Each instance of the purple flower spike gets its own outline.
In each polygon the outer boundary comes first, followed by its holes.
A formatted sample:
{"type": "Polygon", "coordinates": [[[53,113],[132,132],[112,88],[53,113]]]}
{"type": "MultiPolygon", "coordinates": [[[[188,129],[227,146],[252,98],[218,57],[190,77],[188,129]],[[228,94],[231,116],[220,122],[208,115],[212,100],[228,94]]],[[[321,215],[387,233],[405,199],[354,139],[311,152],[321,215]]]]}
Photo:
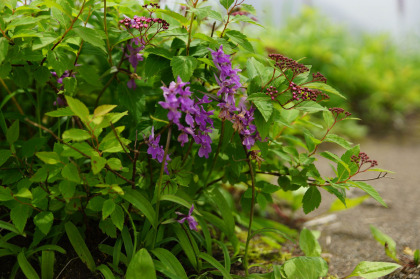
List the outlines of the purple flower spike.
{"type": "Polygon", "coordinates": [[[176,221],[181,224],[185,222],[186,221],[188,222],[190,230],[193,230],[198,231],[197,225],[198,225],[197,221],[195,219],[192,215],[194,209],[194,205],[192,205],[189,211],[188,215],[183,214],[179,212],[175,212],[177,215],[183,217],[179,220],[176,221]]]}
{"type": "MultiPolygon", "coordinates": [[[[147,142],[148,146],[149,146],[147,152],[150,155],[160,163],[164,162],[163,161],[164,155],[164,151],[163,146],[159,146],[160,136],[159,134],[155,139],[154,132],[154,127],[152,127],[152,131],[147,142]]],[[[164,168],[166,173],[169,174],[167,167],[169,161],[171,161],[169,154],[167,154],[164,168]]]]}

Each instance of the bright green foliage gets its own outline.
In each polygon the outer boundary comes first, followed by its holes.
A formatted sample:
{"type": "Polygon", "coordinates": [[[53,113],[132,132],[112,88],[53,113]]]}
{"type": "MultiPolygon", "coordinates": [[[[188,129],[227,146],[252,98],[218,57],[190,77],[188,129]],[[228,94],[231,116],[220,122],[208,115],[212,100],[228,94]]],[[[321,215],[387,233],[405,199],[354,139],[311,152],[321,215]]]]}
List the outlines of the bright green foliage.
{"type": "MultiPolygon", "coordinates": [[[[215,8],[205,1],[191,0],[183,13],[150,6],[142,7],[135,1],[61,1],[0,1],[0,129],[0,205],[3,213],[0,217],[0,259],[5,256],[16,257],[16,265],[9,271],[16,275],[18,271],[30,278],[54,278],[59,272],[57,262],[66,252],[62,247],[73,249],[82,262],[91,272],[90,277],[121,278],[185,278],[213,276],[233,278],[232,267],[241,262],[247,276],[250,258],[248,252],[257,234],[264,241],[278,247],[284,242],[296,240],[299,232],[271,219],[265,211],[276,205],[279,198],[289,201],[293,212],[303,207],[305,214],[317,209],[321,202],[321,192],[326,191],[336,196],[341,203],[353,206],[353,201],[345,198],[348,187],[360,188],[380,203],[385,205],[376,190],[362,181],[353,181],[353,176],[368,171],[385,172],[362,163],[360,147],[330,131],[348,116],[343,112],[331,111],[322,94],[342,95],[324,82],[310,78],[319,68],[302,65],[299,73],[275,64],[273,60],[259,55],[257,45],[241,29],[256,22],[247,15],[233,15],[239,8],[254,14],[255,9],[239,0],[214,0],[215,8]],[[188,85],[195,108],[187,112],[195,117],[187,124],[184,115],[177,126],[162,104],[165,100],[162,87],[177,91],[173,83],[179,78],[188,85]],[[227,96],[216,93],[232,81],[242,85],[233,94],[237,108],[223,117],[222,100],[227,96]],[[213,60],[210,50],[218,50],[220,46],[238,72],[237,81],[219,74],[231,66],[213,60]],[[131,18],[143,16],[162,19],[139,30],[125,28],[123,15],[131,18]],[[320,155],[329,160],[336,176],[327,177],[319,173],[315,164],[320,155]],[[247,116],[256,128],[255,144],[247,143],[242,121],[247,116]],[[293,97],[293,81],[298,87],[318,89],[312,99],[303,94],[301,100],[293,97]],[[318,147],[325,142],[333,143],[342,149],[339,156],[329,151],[319,152],[318,147]],[[199,131],[208,134],[208,154],[202,155],[199,131]],[[181,146],[181,126],[190,128],[187,142],[181,146]],[[200,123],[197,111],[209,112],[206,124],[200,123]],[[269,88],[277,88],[276,96],[268,94],[269,88]],[[196,104],[205,97],[212,101],[196,104]],[[249,228],[244,240],[243,228],[249,228]]],[[[329,271],[313,232],[304,229],[300,235],[300,246],[306,256],[290,259],[263,278],[319,278],[329,271]]],[[[343,208],[334,204],[335,211],[343,208]]]]}
{"type": "Polygon", "coordinates": [[[363,261],[358,264],[350,275],[344,278],[349,278],[359,276],[368,279],[373,279],[381,277],[393,272],[395,270],[401,267],[399,264],[386,262],[373,262],[363,261]]]}

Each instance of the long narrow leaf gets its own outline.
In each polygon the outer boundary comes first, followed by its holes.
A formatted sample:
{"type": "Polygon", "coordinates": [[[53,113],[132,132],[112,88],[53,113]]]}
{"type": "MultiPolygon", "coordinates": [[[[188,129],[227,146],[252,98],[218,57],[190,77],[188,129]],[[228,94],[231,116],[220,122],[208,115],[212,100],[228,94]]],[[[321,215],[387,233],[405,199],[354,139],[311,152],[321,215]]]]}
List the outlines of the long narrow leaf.
{"type": "Polygon", "coordinates": [[[152,225],[155,229],[157,225],[156,223],[155,225],[155,216],[156,214],[151,204],[147,198],[145,197],[139,192],[135,190],[131,189],[128,189],[124,195],[124,199],[131,203],[133,206],[142,212],[152,225]]]}
{"type": "Polygon", "coordinates": [[[157,248],[151,251],[151,252],[162,262],[164,266],[170,270],[170,272],[175,274],[181,279],[188,279],[188,277],[182,265],[176,257],[169,251],[165,249],[161,248],[157,248]]]}
{"type": "Polygon", "coordinates": [[[206,261],[222,273],[223,277],[228,279],[232,279],[232,277],[229,273],[216,259],[209,255],[205,253],[201,253],[200,252],[199,257],[206,261]]]}
{"type": "Polygon", "coordinates": [[[92,272],[96,270],[96,266],[93,258],[80,233],[77,228],[73,223],[69,222],[68,221],[65,225],[65,230],[69,240],[79,257],[87,266],[92,272]]]}
{"type": "Polygon", "coordinates": [[[230,273],[231,264],[231,260],[228,249],[224,243],[220,241],[216,240],[213,241],[215,242],[221,247],[224,254],[224,258],[225,266],[226,271],[230,273]]]}
{"type": "Polygon", "coordinates": [[[182,229],[180,224],[175,224],[172,226],[177,237],[179,243],[186,255],[193,267],[197,270],[198,264],[198,262],[192,245],[191,244],[190,240],[184,230],[182,229]]]}
{"type": "Polygon", "coordinates": [[[54,269],[55,253],[54,251],[50,251],[44,250],[43,252],[42,250],[41,265],[41,275],[42,279],[53,279],[54,277],[54,269]]]}
{"type": "Polygon", "coordinates": [[[24,252],[23,251],[19,253],[17,257],[17,261],[22,271],[27,278],[35,279],[39,279],[40,278],[38,274],[37,274],[35,270],[32,266],[28,261],[25,256],[24,252]]]}
{"type": "Polygon", "coordinates": [[[25,233],[21,234],[13,224],[3,221],[0,220],[0,227],[1,229],[5,229],[9,231],[13,232],[19,235],[26,236],[26,234],[25,233]]]}
{"type": "Polygon", "coordinates": [[[156,273],[153,261],[150,255],[146,249],[142,248],[141,250],[137,252],[131,261],[127,269],[126,278],[127,279],[134,279],[143,278],[152,279],[156,279],[156,273]]]}
{"type": "Polygon", "coordinates": [[[115,277],[113,273],[108,266],[107,266],[103,264],[101,264],[101,265],[97,267],[97,271],[98,270],[101,272],[105,279],[115,279],[115,277]]]}

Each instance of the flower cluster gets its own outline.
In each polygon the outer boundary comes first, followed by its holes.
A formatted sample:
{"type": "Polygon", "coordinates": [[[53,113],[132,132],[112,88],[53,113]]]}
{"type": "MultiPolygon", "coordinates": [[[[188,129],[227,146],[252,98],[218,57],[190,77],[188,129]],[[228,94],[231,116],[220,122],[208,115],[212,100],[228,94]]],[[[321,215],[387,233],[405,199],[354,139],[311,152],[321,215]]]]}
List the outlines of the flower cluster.
{"type": "Polygon", "coordinates": [[[208,158],[208,156],[211,151],[211,145],[212,141],[209,135],[212,131],[213,127],[213,121],[210,117],[213,113],[213,111],[206,111],[202,105],[211,102],[206,95],[201,99],[197,98],[195,101],[191,99],[191,94],[190,87],[185,87],[189,82],[183,82],[179,76],[176,82],[171,82],[169,87],[161,87],[164,93],[165,101],[158,102],[163,108],[168,110],[167,116],[170,121],[176,124],[181,133],[178,138],[178,140],[182,146],[189,141],[188,136],[191,136],[197,144],[201,145],[197,155],[208,158]],[[181,123],[183,113],[186,115],[181,123]]]}
{"type": "MultiPolygon", "coordinates": [[[[140,53],[155,35],[160,32],[169,28],[169,23],[162,19],[158,18],[151,18],[152,12],[148,11],[150,12],[150,17],[139,16],[135,15],[132,19],[128,17],[126,17],[118,22],[125,26],[127,30],[133,37],[127,45],[127,52],[125,56],[134,69],[134,73],[130,75],[130,79],[126,85],[131,89],[135,89],[136,85],[135,80],[138,78],[135,74],[137,67],[139,61],[143,61],[143,55],[140,53]],[[156,25],[155,34],[150,37],[148,33],[151,28],[156,25]],[[140,31],[138,36],[132,33],[132,29],[140,31]]],[[[146,9],[150,6],[153,8],[161,8],[156,4],[151,4],[142,6],[142,7],[146,9]]]]}
{"type": "Polygon", "coordinates": [[[374,167],[378,165],[377,161],[375,160],[370,160],[369,156],[365,153],[364,152],[360,152],[358,156],[352,154],[351,161],[359,165],[359,171],[363,164],[370,164],[370,166],[368,168],[368,169],[374,167]]]}
{"type": "Polygon", "coordinates": [[[312,101],[317,102],[319,96],[320,98],[321,96],[321,100],[329,99],[329,96],[321,91],[319,90],[314,89],[310,89],[306,87],[301,87],[297,85],[293,82],[290,82],[289,87],[292,93],[292,98],[297,101],[301,100],[305,101],[309,100],[312,101]]]}
{"type": "Polygon", "coordinates": [[[241,69],[233,69],[231,63],[230,56],[223,52],[223,48],[222,44],[217,51],[210,50],[212,55],[213,61],[219,71],[219,77],[215,76],[220,88],[217,95],[222,96],[222,100],[218,105],[220,108],[219,118],[231,121],[236,132],[240,134],[242,139],[242,143],[248,150],[251,149],[257,139],[261,140],[255,125],[253,124],[255,107],[251,106],[248,110],[245,104],[246,97],[242,98],[237,108],[235,102],[235,94],[238,89],[242,87],[238,73],[241,69]]]}
{"type": "Polygon", "coordinates": [[[181,224],[185,222],[186,221],[188,222],[190,230],[193,230],[198,231],[197,225],[198,225],[197,221],[195,219],[192,215],[192,214],[194,210],[194,205],[192,205],[189,211],[188,215],[186,215],[182,213],[178,212],[175,212],[177,215],[181,217],[181,219],[176,221],[181,224]]]}
{"type": "Polygon", "coordinates": [[[269,58],[270,58],[276,62],[275,65],[277,67],[283,71],[290,69],[293,73],[293,77],[292,79],[298,75],[309,71],[309,69],[304,65],[290,58],[284,56],[280,54],[269,54],[269,58]]]}
{"type": "MultiPolygon", "coordinates": [[[[161,135],[157,135],[155,138],[154,131],[154,127],[152,127],[152,131],[151,134],[146,142],[147,142],[148,148],[147,153],[152,156],[152,158],[157,160],[158,162],[162,163],[164,158],[164,150],[163,146],[159,145],[159,143],[161,135]]],[[[168,171],[167,166],[169,161],[171,161],[169,154],[167,154],[165,162],[165,172],[168,173],[168,171]]]]}
{"type": "MultiPolygon", "coordinates": [[[[140,53],[145,47],[144,41],[141,38],[137,37],[135,38],[130,40],[128,44],[127,45],[127,49],[128,53],[125,56],[134,69],[134,74],[137,70],[138,62],[143,61],[143,54],[140,53]]],[[[135,79],[133,75],[131,75],[127,85],[130,89],[135,89],[136,87],[135,79]]]]}
{"type": "Polygon", "coordinates": [[[216,52],[210,49],[213,60],[216,67],[220,72],[218,77],[216,76],[216,80],[220,88],[217,93],[218,96],[222,95],[222,100],[229,105],[231,110],[236,110],[235,103],[235,94],[239,88],[241,88],[241,84],[239,75],[237,73],[241,71],[240,69],[233,69],[231,64],[230,55],[225,54],[223,51],[223,47],[222,44],[216,52]]]}
{"type": "Polygon", "coordinates": [[[346,118],[352,115],[351,114],[350,112],[345,112],[345,110],[341,108],[335,107],[331,108],[329,108],[329,111],[333,114],[336,119],[337,119],[337,118],[340,114],[344,114],[344,117],[342,119],[346,118]]]}
{"type": "Polygon", "coordinates": [[[312,82],[318,82],[327,83],[327,78],[320,73],[318,71],[315,75],[315,73],[312,74],[313,77],[312,82]]]}
{"type": "Polygon", "coordinates": [[[140,33],[147,32],[153,25],[157,24],[157,29],[167,30],[169,27],[169,23],[163,19],[140,16],[134,16],[132,20],[128,17],[127,17],[122,20],[120,20],[120,24],[124,25],[128,30],[128,28],[133,29],[137,29],[140,33]]]}

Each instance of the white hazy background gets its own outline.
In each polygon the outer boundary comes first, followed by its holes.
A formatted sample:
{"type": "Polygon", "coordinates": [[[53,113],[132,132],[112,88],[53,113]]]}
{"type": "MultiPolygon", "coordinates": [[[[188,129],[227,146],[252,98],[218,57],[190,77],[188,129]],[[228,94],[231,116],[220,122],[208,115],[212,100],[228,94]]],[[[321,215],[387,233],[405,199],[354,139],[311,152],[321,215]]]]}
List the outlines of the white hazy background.
{"type": "MultiPolygon", "coordinates": [[[[389,33],[395,40],[398,44],[402,45],[420,40],[420,0],[245,0],[244,3],[253,5],[256,8],[258,17],[264,24],[271,24],[275,26],[282,27],[290,16],[297,16],[304,5],[308,5],[316,8],[334,23],[345,25],[354,33],[366,32],[375,33],[389,33]]],[[[186,3],[181,0],[163,0],[164,3],[171,7],[178,3],[186,3]]],[[[209,0],[209,3],[218,3],[218,0],[209,0]]]]}

